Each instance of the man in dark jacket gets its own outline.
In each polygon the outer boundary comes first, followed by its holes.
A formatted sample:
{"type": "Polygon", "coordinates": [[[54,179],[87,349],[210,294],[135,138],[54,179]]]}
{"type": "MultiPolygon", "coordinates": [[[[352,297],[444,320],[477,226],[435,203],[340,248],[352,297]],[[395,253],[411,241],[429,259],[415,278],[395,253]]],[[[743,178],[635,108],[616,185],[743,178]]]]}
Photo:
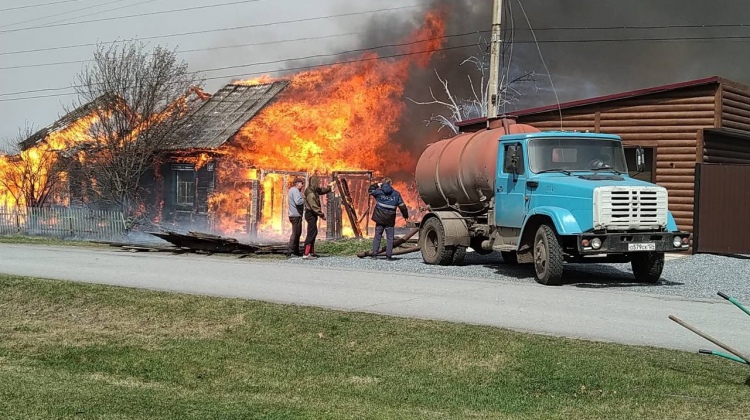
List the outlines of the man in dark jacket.
{"type": "Polygon", "coordinates": [[[381,237],[385,230],[386,235],[386,259],[393,260],[392,255],[394,236],[394,229],[396,218],[396,209],[399,209],[404,219],[408,219],[408,210],[399,192],[392,188],[390,178],[384,178],[380,184],[374,184],[369,187],[368,192],[375,198],[376,204],[373,213],[372,219],[376,224],[372,252],[373,259],[379,253],[381,237]]]}
{"type": "Polygon", "coordinates": [[[332,191],[333,181],[326,187],[320,187],[318,177],[314,175],[310,177],[310,179],[304,194],[304,217],[307,224],[307,232],[304,244],[305,246],[303,259],[315,259],[317,256],[314,251],[315,242],[318,231],[317,225],[319,217],[325,220],[325,216],[322,210],[320,200],[320,195],[328,194],[332,191]]]}

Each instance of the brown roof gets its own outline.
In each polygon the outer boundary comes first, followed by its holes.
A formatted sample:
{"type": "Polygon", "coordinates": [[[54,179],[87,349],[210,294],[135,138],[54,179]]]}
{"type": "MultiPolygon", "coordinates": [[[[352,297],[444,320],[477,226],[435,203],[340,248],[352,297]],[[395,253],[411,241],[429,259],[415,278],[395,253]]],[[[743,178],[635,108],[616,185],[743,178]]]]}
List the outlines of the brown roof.
{"type": "Polygon", "coordinates": [[[184,136],[184,139],[176,139],[174,149],[212,149],[220,146],[230,139],[239,131],[241,127],[256,115],[289,85],[289,81],[277,81],[270,83],[249,86],[245,85],[229,84],[218,91],[189,117],[198,120],[197,124],[200,128],[198,132],[190,132],[193,124],[189,124],[185,129],[174,134],[178,136],[184,136]]]}
{"type": "MultiPolygon", "coordinates": [[[[634,97],[675,90],[684,88],[715,84],[729,83],[737,85],[737,83],[717,76],[714,76],[677,83],[646,88],[584,99],[556,104],[519,110],[509,114],[513,116],[525,116],[547,112],[567,109],[596,104],[634,97]]],[[[482,123],[487,120],[485,117],[462,121],[456,124],[461,127],[482,123]]]]}

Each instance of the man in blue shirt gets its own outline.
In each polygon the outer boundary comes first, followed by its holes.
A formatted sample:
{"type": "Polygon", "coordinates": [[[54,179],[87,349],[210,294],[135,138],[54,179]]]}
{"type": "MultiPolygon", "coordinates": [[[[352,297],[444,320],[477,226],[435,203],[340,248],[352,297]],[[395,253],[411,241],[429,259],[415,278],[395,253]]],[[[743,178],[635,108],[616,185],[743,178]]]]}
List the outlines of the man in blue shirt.
{"type": "Polygon", "coordinates": [[[392,255],[394,236],[394,231],[396,216],[396,210],[399,209],[404,219],[408,219],[408,210],[399,192],[392,188],[391,183],[391,179],[386,177],[378,184],[372,184],[368,190],[369,194],[375,198],[376,204],[373,213],[372,219],[376,224],[372,252],[372,257],[375,259],[379,251],[382,234],[385,230],[386,236],[386,260],[393,260],[392,255]]]}
{"type": "Polygon", "coordinates": [[[289,242],[288,256],[301,256],[300,249],[300,239],[302,231],[302,219],[304,203],[304,199],[302,195],[302,191],[304,187],[304,179],[299,177],[294,179],[292,188],[291,186],[288,193],[288,212],[289,220],[292,226],[292,230],[289,242]]]}

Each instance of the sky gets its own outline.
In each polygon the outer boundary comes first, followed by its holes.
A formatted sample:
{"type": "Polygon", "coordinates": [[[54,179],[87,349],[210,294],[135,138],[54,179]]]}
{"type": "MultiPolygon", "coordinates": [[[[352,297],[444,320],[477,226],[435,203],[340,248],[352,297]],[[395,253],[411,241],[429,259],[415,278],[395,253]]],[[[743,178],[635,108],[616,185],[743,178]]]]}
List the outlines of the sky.
{"type": "MultiPolygon", "coordinates": [[[[54,122],[74,100],[71,87],[86,60],[91,59],[96,43],[140,39],[152,44],[176,48],[180,57],[206,78],[206,91],[213,92],[232,80],[279,72],[303,64],[332,62],[349,50],[382,46],[395,41],[418,25],[427,8],[449,5],[448,35],[468,34],[446,40],[448,46],[466,45],[437,55],[429,67],[410,79],[405,95],[418,99],[427,99],[429,86],[436,87],[435,70],[451,80],[456,96],[468,96],[467,67],[458,64],[477,50],[478,31],[488,31],[491,21],[491,0],[34,0],[0,0],[0,139],[14,138],[19,128],[31,123],[36,130],[54,122]]],[[[743,25],[750,14],[750,2],[739,0],[712,2],[697,0],[555,0],[505,0],[504,29],[505,53],[503,63],[510,80],[525,74],[533,75],[514,84],[516,99],[506,110],[550,104],[717,75],[750,85],[750,53],[750,26],[743,25]]],[[[410,105],[404,124],[415,127],[412,136],[425,129],[422,120],[440,109],[410,105]]]]}

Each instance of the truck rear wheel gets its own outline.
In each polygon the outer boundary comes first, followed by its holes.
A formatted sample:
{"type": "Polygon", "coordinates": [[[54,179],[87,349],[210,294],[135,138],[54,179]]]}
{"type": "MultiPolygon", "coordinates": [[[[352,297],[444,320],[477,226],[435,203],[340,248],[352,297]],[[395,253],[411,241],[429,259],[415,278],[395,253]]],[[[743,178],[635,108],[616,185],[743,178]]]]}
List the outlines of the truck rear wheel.
{"type": "Polygon", "coordinates": [[[445,246],[445,233],[444,228],[440,219],[433,217],[423,224],[419,239],[421,252],[424,263],[435,265],[448,265],[453,262],[454,250],[445,246]]]}
{"type": "Polygon", "coordinates": [[[631,261],[631,265],[636,281],[644,283],[649,283],[653,284],[658,283],[662,273],[664,265],[664,253],[648,252],[650,253],[641,253],[633,255],[631,261]]]}
{"type": "Polygon", "coordinates": [[[451,263],[451,265],[454,265],[459,266],[464,264],[464,260],[466,255],[467,247],[463,246],[456,246],[453,255],[451,263]]]}
{"type": "Polygon", "coordinates": [[[533,252],[535,275],[536,281],[541,284],[548,285],[557,285],[562,282],[563,266],[564,261],[562,248],[555,232],[549,225],[543,224],[538,229],[535,236],[533,252]]]}

